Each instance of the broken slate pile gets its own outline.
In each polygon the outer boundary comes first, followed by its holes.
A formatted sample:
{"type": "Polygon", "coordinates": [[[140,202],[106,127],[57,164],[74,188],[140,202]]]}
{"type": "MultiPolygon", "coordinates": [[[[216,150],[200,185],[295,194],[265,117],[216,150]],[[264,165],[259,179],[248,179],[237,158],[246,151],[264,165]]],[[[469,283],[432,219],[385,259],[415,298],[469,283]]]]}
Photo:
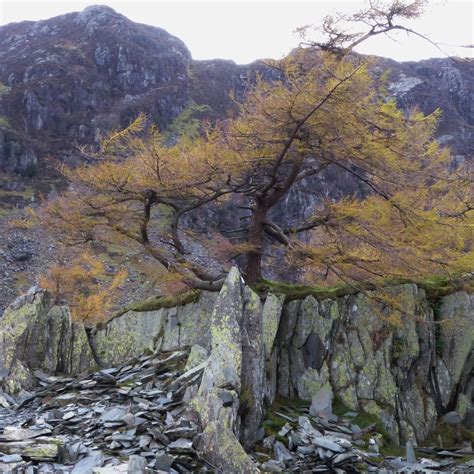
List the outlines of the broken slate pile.
{"type": "MultiPolygon", "coordinates": [[[[115,474],[216,472],[216,467],[203,460],[199,448],[202,432],[197,413],[189,402],[196,398],[207,361],[204,349],[194,345],[190,352],[184,350],[139,357],[124,366],[104,369],[92,374],[71,378],[51,376],[39,371],[34,372],[40,388],[18,400],[6,394],[0,396],[0,472],[15,474],[115,474]]],[[[237,472],[316,472],[471,472],[474,466],[472,447],[457,449],[416,448],[411,444],[407,445],[406,457],[384,456],[378,452],[383,439],[373,424],[362,429],[355,424],[356,412],[349,412],[340,417],[332,413],[332,398],[321,392],[309,407],[300,404],[296,407],[282,406],[271,413],[272,419],[280,419],[270,436],[263,435],[250,454],[250,469],[237,472]]],[[[263,425],[267,427],[271,420],[266,420],[263,425]]]]}
{"type": "MultiPolygon", "coordinates": [[[[365,452],[359,449],[357,444],[363,445],[363,442],[358,443],[364,434],[372,431],[373,427],[355,432],[348,423],[340,421],[335,415],[323,413],[317,416],[290,414],[275,412],[274,416],[281,418],[287,422],[280,430],[277,435],[268,436],[263,441],[263,447],[273,452],[273,459],[261,463],[261,468],[266,471],[275,472],[289,471],[294,472],[306,471],[311,472],[333,472],[334,468],[344,471],[356,472],[363,468],[368,469],[372,464],[370,459],[374,453],[365,452]]],[[[265,456],[257,452],[255,456],[263,458],[265,456]]]]}
{"type": "MultiPolygon", "coordinates": [[[[148,472],[204,472],[212,469],[196,456],[192,441],[198,433],[198,422],[194,411],[188,408],[186,403],[202,376],[203,364],[194,367],[184,366],[189,355],[185,350],[172,353],[141,357],[126,366],[106,369],[81,378],[62,378],[49,376],[39,371],[35,373],[41,388],[21,401],[16,407],[0,409],[0,472],[25,473],[70,473],[74,474],[127,472],[137,474],[148,472]]],[[[6,398],[2,406],[9,405],[6,398]]]]}
{"type": "Polygon", "coordinates": [[[415,446],[411,440],[407,443],[405,456],[389,456],[380,454],[380,447],[384,445],[382,435],[378,433],[376,423],[362,429],[353,422],[358,413],[349,411],[342,417],[337,416],[329,409],[316,413],[311,408],[300,407],[296,408],[281,407],[281,411],[273,411],[273,417],[279,418],[286,424],[275,434],[264,438],[261,447],[253,453],[257,464],[265,472],[381,472],[385,473],[408,472],[474,472],[474,452],[471,446],[447,450],[439,448],[417,448],[415,453],[415,446]],[[459,463],[461,458],[463,463],[459,463]]]}

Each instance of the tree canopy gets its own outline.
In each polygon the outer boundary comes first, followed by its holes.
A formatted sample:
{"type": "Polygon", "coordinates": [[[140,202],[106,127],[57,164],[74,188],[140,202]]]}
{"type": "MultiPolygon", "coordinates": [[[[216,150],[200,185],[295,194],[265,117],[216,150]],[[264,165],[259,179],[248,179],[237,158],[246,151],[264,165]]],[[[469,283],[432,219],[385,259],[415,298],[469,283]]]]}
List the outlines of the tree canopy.
{"type": "MultiPolygon", "coordinates": [[[[450,153],[433,138],[441,111],[426,116],[417,110],[401,111],[385,89],[386,78],[375,75],[371,59],[351,53],[355,43],[366,36],[337,36],[335,27],[324,47],[316,43],[270,65],[276,72],[269,81],[259,76],[242,103],[237,103],[238,113],[216,124],[203,126],[200,136],[185,137],[168,147],[161,132],[142,114],[128,127],[103,138],[99,151],[86,163],[73,169],[61,167],[70,184],[70,189],[45,205],[41,216],[54,237],[73,247],[112,242],[145,254],[154,262],[150,271],[160,272],[160,280],[178,288],[220,289],[227,267],[237,262],[249,283],[254,283],[277,266],[297,274],[305,283],[368,282],[377,286],[388,279],[420,279],[428,275],[454,275],[473,270],[473,202],[472,172],[465,166],[453,169],[450,153]],[[347,176],[355,185],[341,198],[328,194],[326,184],[330,174],[347,176]],[[316,198],[310,215],[288,211],[296,189],[300,195],[309,190],[316,198]]],[[[391,2],[392,12],[367,13],[371,35],[390,27],[397,15],[407,19],[418,15],[423,2],[391,2]]]]}

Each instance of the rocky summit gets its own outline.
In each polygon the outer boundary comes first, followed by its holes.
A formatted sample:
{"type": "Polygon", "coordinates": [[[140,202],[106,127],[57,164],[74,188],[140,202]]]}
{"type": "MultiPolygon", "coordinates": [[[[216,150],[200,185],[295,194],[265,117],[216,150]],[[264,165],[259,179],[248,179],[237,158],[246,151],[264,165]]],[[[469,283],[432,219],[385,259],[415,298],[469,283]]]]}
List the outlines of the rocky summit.
{"type": "Polygon", "coordinates": [[[229,92],[235,89],[242,92],[249,71],[259,66],[241,67],[226,61],[193,61],[184,43],[162,29],[135,23],[106,6],[92,6],[79,13],[71,13],[44,21],[15,23],[0,27],[0,169],[13,171],[27,176],[37,173],[38,158],[48,155],[81,157],[73,145],[95,144],[103,132],[127,124],[140,112],[146,112],[163,129],[194,103],[211,106],[216,114],[223,115],[230,105],[229,92]]]}

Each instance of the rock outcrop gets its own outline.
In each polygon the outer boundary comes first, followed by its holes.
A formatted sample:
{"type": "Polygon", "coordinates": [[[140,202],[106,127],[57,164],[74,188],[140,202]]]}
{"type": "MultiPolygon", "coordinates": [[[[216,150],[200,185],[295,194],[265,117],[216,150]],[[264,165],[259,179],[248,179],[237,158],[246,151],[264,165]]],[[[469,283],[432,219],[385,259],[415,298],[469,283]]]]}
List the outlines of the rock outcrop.
{"type": "MultiPolygon", "coordinates": [[[[213,465],[226,472],[238,472],[249,473],[258,472],[253,462],[248,456],[239,441],[240,431],[243,427],[249,439],[255,439],[255,432],[259,428],[263,415],[263,410],[256,408],[260,417],[256,424],[246,423],[245,417],[240,416],[241,402],[243,404],[244,380],[257,379],[259,374],[254,372],[255,368],[248,357],[245,365],[244,357],[245,351],[244,340],[248,340],[248,325],[253,323],[252,316],[261,316],[250,309],[244,307],[244,286],[239,271],[234,267],[230,272],[218,296],[212,314],[210,332],[210,352],[197,395],[191,402],[199,415],[203,432],[198,445],[198,452],[213,465]]],[[[257,388],[263,385],[257,381],[257,388]]],[[[262,399],[261,394],[257,394],[258,399],[262,399]]],[[[250,352],[254,353],[254,346],[250,352]]]]}
{"type": "MultiPolygon", "coordinates": [[[[202,427],[199,414],[193,408],[192,394],[198,391],[207,362],[196,365],[195,355],[203,352],[194,346],[190,351],[177,351],[139,357],[129,361],[125,366],[110,367],[86,376],[63,378],[38,372],[35,376],[41,386],[30,396],[12,407],[4,397],[0,411],[0,471],[13,473],[100,474],[164,472],[172,474],[184,472],[327,472],[331,470],[349,472],[385,471],[392,472],[469,472],[474,465],[473,452],[469,446],[446,449],[421,448],[408,441],[406,452],[400,451],[396,458],[378,452],[384,445],[383,436],[372,426],[359,428],[357,413],[349,412],[337,416],[330,411],[313,413],[314,404],[309,407],[300,403],[298,407],[282,406],[283,413],[275,409],[270,413],[280,421],[276,436],[268,433],[270,420],[264,421],[266,436],[245,453],[234,434],[217,419],[202,427]]],[[[224,391],[219,393],[226,408],[230,407],[231,400],[224,391]]],[[[218,418],[226,413],[222,409],[216,413],[218,418]]],[[[204,401],[209,407],[212,399],[204,401]]]]}
{"type": "Polygon", "coordinates": [[[4,313],[0,323],[0,354],[1,385],[4,390],[10,393],[16,393],[33,388],[35,381],[32,373],[38,369],[54,373],[77,374],[94,367],[84,328],[71,322],[70,314],[67,308],[50,305],[49,298],[46,293],[33,286],[26,295],[18,298],[4,313]]]}
{"type": "MultiPolygon", "coordinates": [[[[396,444],[411,439],[421,441],[427,437],[440,417],[452,410],[472,430],[473,408],[473,392],[474,296],[461,291],[441,298],[434,311],[423,290],[410,283],[387,290],[400,306],[403,314],[401,321],[392,324],[387,308],[369,293],[346,296],[332,300],[319,301],[312,296],[284,303],[283,295],[267,295],[265,301],[242,283],[238,271],[234,268],[219,295],[204,293],[198,301],[178,307],[145,312],[130,311],[112,320],[96,333],[98,351],[108,366],[121,363],[147,352],[193,349],[193,358],[198,366],[210,354],[199,393],[195,393],[204,426],[222,422],[231,433],[249,447],[258,437],[265,406],[271,405],[277,397],[311,400],[321,395],[322,390],[351,410],[369,414],[379,419],[396,444]]],[[[4,390],[12,394],[32,387],[34,370],[39,369],[54,373],[76,374],[95,366],[83,330],[71,322],[66,308],[49,307],[46,294],[32,290],[29,294],[14,303],[0,321],[1,342],[0,351],[4,390]]]]}

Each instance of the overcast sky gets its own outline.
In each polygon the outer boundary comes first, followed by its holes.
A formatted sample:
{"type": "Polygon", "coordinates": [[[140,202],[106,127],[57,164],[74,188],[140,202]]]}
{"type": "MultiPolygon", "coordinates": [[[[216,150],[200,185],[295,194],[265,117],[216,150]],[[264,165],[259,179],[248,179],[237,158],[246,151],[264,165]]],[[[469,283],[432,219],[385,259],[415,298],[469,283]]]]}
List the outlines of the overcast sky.
{"type": "MultiPolygon", "coordinates": [[[[0,0],[0,24],[19,21],[44,19],[73,11],[80,11],[88,5],[105,3],[134,21],[161,27],[184,41],[195,59],[226,58],[241,63],[247,63],[260,58],[281,58],[297,45],[299,40],[294,32],[295,28],[307,24],[317,24],[324,15],[336,11],[351,12],[365,5],[363,0],[333,0],[239,1],[162,0],[109,0],[103,1],[49,0],[0,0]]],[[[447,53],[472,58],[474,49],[453,48],[448,45],[459,45],[474,44],[474,0],[432,0],[424,17],[405,25],[436,40],[447,53]]],[[[392,34],[392,39],[377,37],[366,43],[360,52],[389,57],[398,60],[417,60],[432,57],[442,57],[443,53],[424,41],[411,36],[407,38],[405,33],[392,34]]]]}

